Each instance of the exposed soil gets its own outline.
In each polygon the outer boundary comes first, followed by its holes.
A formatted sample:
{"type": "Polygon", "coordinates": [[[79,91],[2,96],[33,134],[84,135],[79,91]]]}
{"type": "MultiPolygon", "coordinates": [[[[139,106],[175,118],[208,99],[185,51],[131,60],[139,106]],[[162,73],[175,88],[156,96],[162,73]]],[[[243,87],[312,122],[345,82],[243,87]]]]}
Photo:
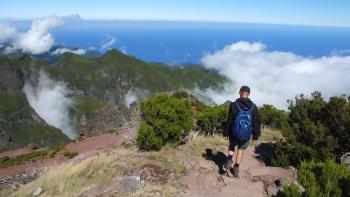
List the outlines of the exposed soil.
{"type": "Polygon", "coordinates": [[[159,185],[165,185],[168,181],[171,175],[171,173],[169,170],[161,168],[160,166],[153,164],[144,164],[138,171],[134,172],[134,175],[138,175],[140,177],[141,181],[145,181],[152,184],[159,185]]]}
{"type": "MultiPolygon", "coordinates": [[[[66,145],[60,152],[56,154],[54,158],[36,159],[35,162],[28,162],[24,164],[16,165],[8,167],[4,169],[0,169],[0,177],[5,176],[12,176],[18,173],[25,171],[36,169],[41,169],[46,167],[60,164],[65,161],[70,160],[61,154],[66,151],[73,152],[77,152],[79,157],[88,157],[99,152],[104,151],[115,146],[119,145],[124,141],[128,139],[128,132],[133,132],[129,129],[125,129],[117,132],[104,133],[100,135],[87,138],[83,140],[73,142],[66,145]]],[[[37,150],[32,150],[30,146],[23,148],[11,151],[1,153],[1,156],[12,156],[29,153],[37,150]]]]}
{"type": "Polygon", "coordinates": [[[206,161],[199,161],[193,165],[191,169],[188,170],[186,175],[182,176],[180,180],[187,188],[185,192],[179,196],[199,196],[203,197],[216,196],[254,196],[259,197],[276,195],[281,186],[282,183],[291,183],[296,181],[296,172],[292,169],[286,169],[275,167],[266,166],[265,163],[258,159],[260,156],[257,152],[256,148],[252,146],[245,151],[245,155],[240,167],[240,174],[239,178],[227,177],[225,172],[221,169],[227,160],[226,154],[220,151],[214,153],[208,148],[203,156],[208,160],[206,161]]]}

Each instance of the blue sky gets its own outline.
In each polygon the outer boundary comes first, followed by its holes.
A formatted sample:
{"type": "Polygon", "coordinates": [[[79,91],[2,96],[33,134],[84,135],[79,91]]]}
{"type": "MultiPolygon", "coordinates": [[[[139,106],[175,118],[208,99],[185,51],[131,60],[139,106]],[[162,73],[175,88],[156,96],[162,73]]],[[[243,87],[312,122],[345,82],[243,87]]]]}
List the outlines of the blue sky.
{"type": "Polygon", "coordinates": [[[265,23],[290,24],[332,26],[350,26],[350,1],[346,0],[335,0],[331,1],[321,0],[175,0],[171,1],[167,0],[100,0],[96,1],[86,0],[0,0],[0,19],[30,19],[47,16],[54,14],[59,16],[64,15],[78,14],[84,19],[119,19],[142,20],[177,20],[212,21],[265,23]]]}

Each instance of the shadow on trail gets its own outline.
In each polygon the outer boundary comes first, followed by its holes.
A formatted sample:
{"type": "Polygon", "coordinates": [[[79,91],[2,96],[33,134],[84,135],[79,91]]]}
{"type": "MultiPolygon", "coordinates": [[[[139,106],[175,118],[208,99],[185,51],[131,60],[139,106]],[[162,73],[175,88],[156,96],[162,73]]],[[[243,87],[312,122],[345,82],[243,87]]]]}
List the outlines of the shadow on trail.
{"type": "Polygon", "coordinates": [[[274,149],[274,144],[272,143],[262,143],[256,146],[254,152],[258,155],[255,158],[262,162],[267,166],[272,166],[272,161],[274,149]]]}
{"type": "Polygon", "coordinates": [[[215,154],[214,155],[212,149],[208,148],[204,151],[207,152],[201,155],[205,158],[205,159],[213,161],[218,167],[219,169],[219,174],[224,174],[225,172],[223,168],[223,167],[226,163],[228,158],[227,157],[223,152],[219,151],[215,154]]]}

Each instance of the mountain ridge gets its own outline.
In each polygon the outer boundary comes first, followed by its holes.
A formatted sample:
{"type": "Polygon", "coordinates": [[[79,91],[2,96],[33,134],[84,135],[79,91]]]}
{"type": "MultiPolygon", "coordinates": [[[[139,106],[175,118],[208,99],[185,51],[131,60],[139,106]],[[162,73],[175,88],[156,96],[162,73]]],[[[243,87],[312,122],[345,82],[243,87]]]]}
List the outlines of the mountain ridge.
{"type": "MultiPolygon", "coordinates": [[[[24,103],[32,112],[27,114],[36,114],[27,101],[25,95],[22,90],[25,83],[30,84],[37,92],[39,87],[39,80],[40,72],[46,73],[55,83],[59,83],[63,82],[66,86],[68,94],[66,95],[75,103],[69,109],[69,113],[74,119],[74,127],[78,135],[85,136],[95,135],[95,133],[120,127],[130,120],[130,110],[126,103],[147,97],[160,92],[187,90],[196,88],[201,89],[211,88],[216,89],[222,88],[227,79],[219,74],[215,71],[206,69],[198,65],[190,65],[182,67],[178,66],[171,67],[161,63],[153,63],[145,62],[134,57],[123,53],[115,49],[113,49],[100,56],[96,57],[87,57],[68,52],[63,53],[54,63],[48,62],[38,57],[33,57],[28,54],[23,54],[17,57],[0,56],[0,65],[2,68],[1,78],[5,79],[5,74],[9,79],[8,81],[2,80],[2,89],[0,101],[4,103],[7,98],[13,99],[14,95],[9,95],[9,87],[12,87],[13,83],[17,84],[14,89],[20,96],[24,103]],[[107,114],[111,117],[108,121],[104,121],[107,114]]],[[[18,147],[24,146],[30,143],[32,139],[30,140],[20,139],[24,141],[18,144],[18,138],[14,138],[14,133],[8,130],[12,129],[7,127],[4,135],[7,139],[11,138],[18,147]]],[[[0,111],[0,117],[10,115],[6,112],[0,111]]],[[[62,136],[57,139],[63,139],[64,144],[69,140],[62,136]]],[[[0,122],[0,128],[5,128],[4,123],[0,122]]],[[[54,145],[58,143],[50,141],[49,145],[54,145]]],[[[37,136],[32,136],[35,138],[41,138],[37,136]]],[[[0,141],[0,145],[5,143],[0,141]]],[[[50,137],[46,135],[45,139],[50,137]]]]}

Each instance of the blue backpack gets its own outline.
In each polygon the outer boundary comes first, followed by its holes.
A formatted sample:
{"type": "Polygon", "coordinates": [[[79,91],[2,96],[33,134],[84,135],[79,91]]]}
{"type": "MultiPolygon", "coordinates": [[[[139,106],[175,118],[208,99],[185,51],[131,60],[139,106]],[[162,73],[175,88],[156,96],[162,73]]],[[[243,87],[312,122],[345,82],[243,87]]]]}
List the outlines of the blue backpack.
{"type": "Polygon", "coordinates": [[[234,122],[232,132],[233,130],[233,135],[234,139],[238,140],[242,142],[246,141],[250,139],[252,134],[252,111],[254,107],[254,103],[249,110],[247,109],[241,109],[237,103],[236,101],[237,108],[238,106],[239,111],[234,122]]]}

